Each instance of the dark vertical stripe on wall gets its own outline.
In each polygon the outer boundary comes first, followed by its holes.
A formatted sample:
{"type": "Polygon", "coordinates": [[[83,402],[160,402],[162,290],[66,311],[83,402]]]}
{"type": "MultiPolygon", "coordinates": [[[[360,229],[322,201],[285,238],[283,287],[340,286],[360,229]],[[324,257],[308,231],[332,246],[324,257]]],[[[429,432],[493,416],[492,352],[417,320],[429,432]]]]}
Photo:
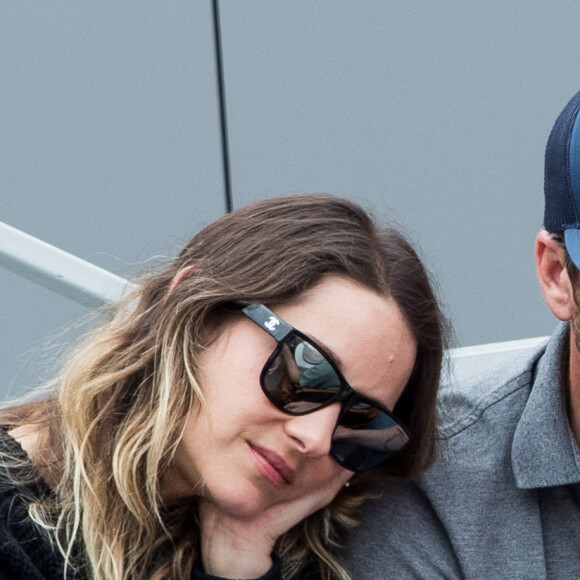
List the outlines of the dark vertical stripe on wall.
{"type": "Polygon", "coordinates": [[[219,9],[219,4],[218,0],[212,0],[214,24],[215,52],[216,58],[216,72],[218,89],[220,120],[224,182],[225,206],[228,213],[233,209],[231,189],[228,136],[225,93],[221,37],[219,9]]]}

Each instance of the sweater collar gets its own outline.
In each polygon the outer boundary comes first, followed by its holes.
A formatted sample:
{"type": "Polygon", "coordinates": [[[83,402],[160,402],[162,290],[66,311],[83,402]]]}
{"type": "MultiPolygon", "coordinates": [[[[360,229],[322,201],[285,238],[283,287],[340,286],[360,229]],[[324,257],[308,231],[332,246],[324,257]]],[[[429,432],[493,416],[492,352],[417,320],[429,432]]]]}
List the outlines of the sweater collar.
{"type": "Polygon", "coordinates": [[[561,324],[549,340],[544,353],[537,363],[531,393],[516,429],[512,447],[512,466],[518,488],[527,489],[565,485],[580,482],[580,453],[569,424],[566,408],[566,397],[565,362],[568,356],[569,324],[561,324]]]}

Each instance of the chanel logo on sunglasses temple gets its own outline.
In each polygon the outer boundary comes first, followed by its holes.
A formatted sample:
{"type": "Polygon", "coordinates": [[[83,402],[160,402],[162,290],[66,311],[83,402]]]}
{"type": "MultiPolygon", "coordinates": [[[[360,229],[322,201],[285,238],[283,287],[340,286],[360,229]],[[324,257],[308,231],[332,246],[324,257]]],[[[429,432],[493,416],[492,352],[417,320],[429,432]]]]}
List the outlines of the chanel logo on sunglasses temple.
{"type": "Polygon", "coordinates": [[[411,439],[407,429],[400,424],[390,411],[379,404],[355,392],[346,380],[331,357],[312,340],[285,322],[262,304],[252,304],[242,309],[244,314],[274,338],[278,344],[263,367],[260,378],[261,388],[268,399],[280,410],[291,415],[302,415],[314,412],[336,402],[341,403],[342,407],[332,439],[330,454],[341,466],[353,471],[361,471],[372,468],[403,447],[411,439]]]}

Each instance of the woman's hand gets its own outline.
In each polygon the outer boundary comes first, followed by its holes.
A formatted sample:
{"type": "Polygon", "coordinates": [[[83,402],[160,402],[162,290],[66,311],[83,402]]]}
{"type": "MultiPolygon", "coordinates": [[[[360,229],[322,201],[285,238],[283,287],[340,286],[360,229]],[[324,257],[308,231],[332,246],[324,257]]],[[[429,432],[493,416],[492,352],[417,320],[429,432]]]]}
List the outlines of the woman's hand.
{"type": "Polygon", "coordinates": [[[328,505],[353,474],[345,469],[331,484],[308,495],[274,504],[262,513],[250,518],[237,518],[223,511],[217,504],[206,498],[201,498],[199,510],[201,526],[201,542],[203,567],[206,573],[225,578],[247,579],[259,577],[267,572],[272,565],[271,554],[275,543],[279,537],[308,516],[324,506],[328,505]]]}

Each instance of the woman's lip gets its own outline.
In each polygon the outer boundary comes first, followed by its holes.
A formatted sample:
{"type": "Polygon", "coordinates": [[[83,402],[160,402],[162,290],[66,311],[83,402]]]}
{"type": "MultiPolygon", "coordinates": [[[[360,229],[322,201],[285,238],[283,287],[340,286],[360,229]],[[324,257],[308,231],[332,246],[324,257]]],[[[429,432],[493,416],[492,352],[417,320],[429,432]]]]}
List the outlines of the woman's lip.
{"type": "MultiPolygon", "coordinates": [[[[292,485],[295,478],[295,470],[277,453],[271,450],[251,442],[250,446],[253,451],[257,454],[279,475],[281,480],[279,483],[292,485]]],[[[271,479],[276,480],[275,474],[271,474],[275,476],[271,479]]]]}

